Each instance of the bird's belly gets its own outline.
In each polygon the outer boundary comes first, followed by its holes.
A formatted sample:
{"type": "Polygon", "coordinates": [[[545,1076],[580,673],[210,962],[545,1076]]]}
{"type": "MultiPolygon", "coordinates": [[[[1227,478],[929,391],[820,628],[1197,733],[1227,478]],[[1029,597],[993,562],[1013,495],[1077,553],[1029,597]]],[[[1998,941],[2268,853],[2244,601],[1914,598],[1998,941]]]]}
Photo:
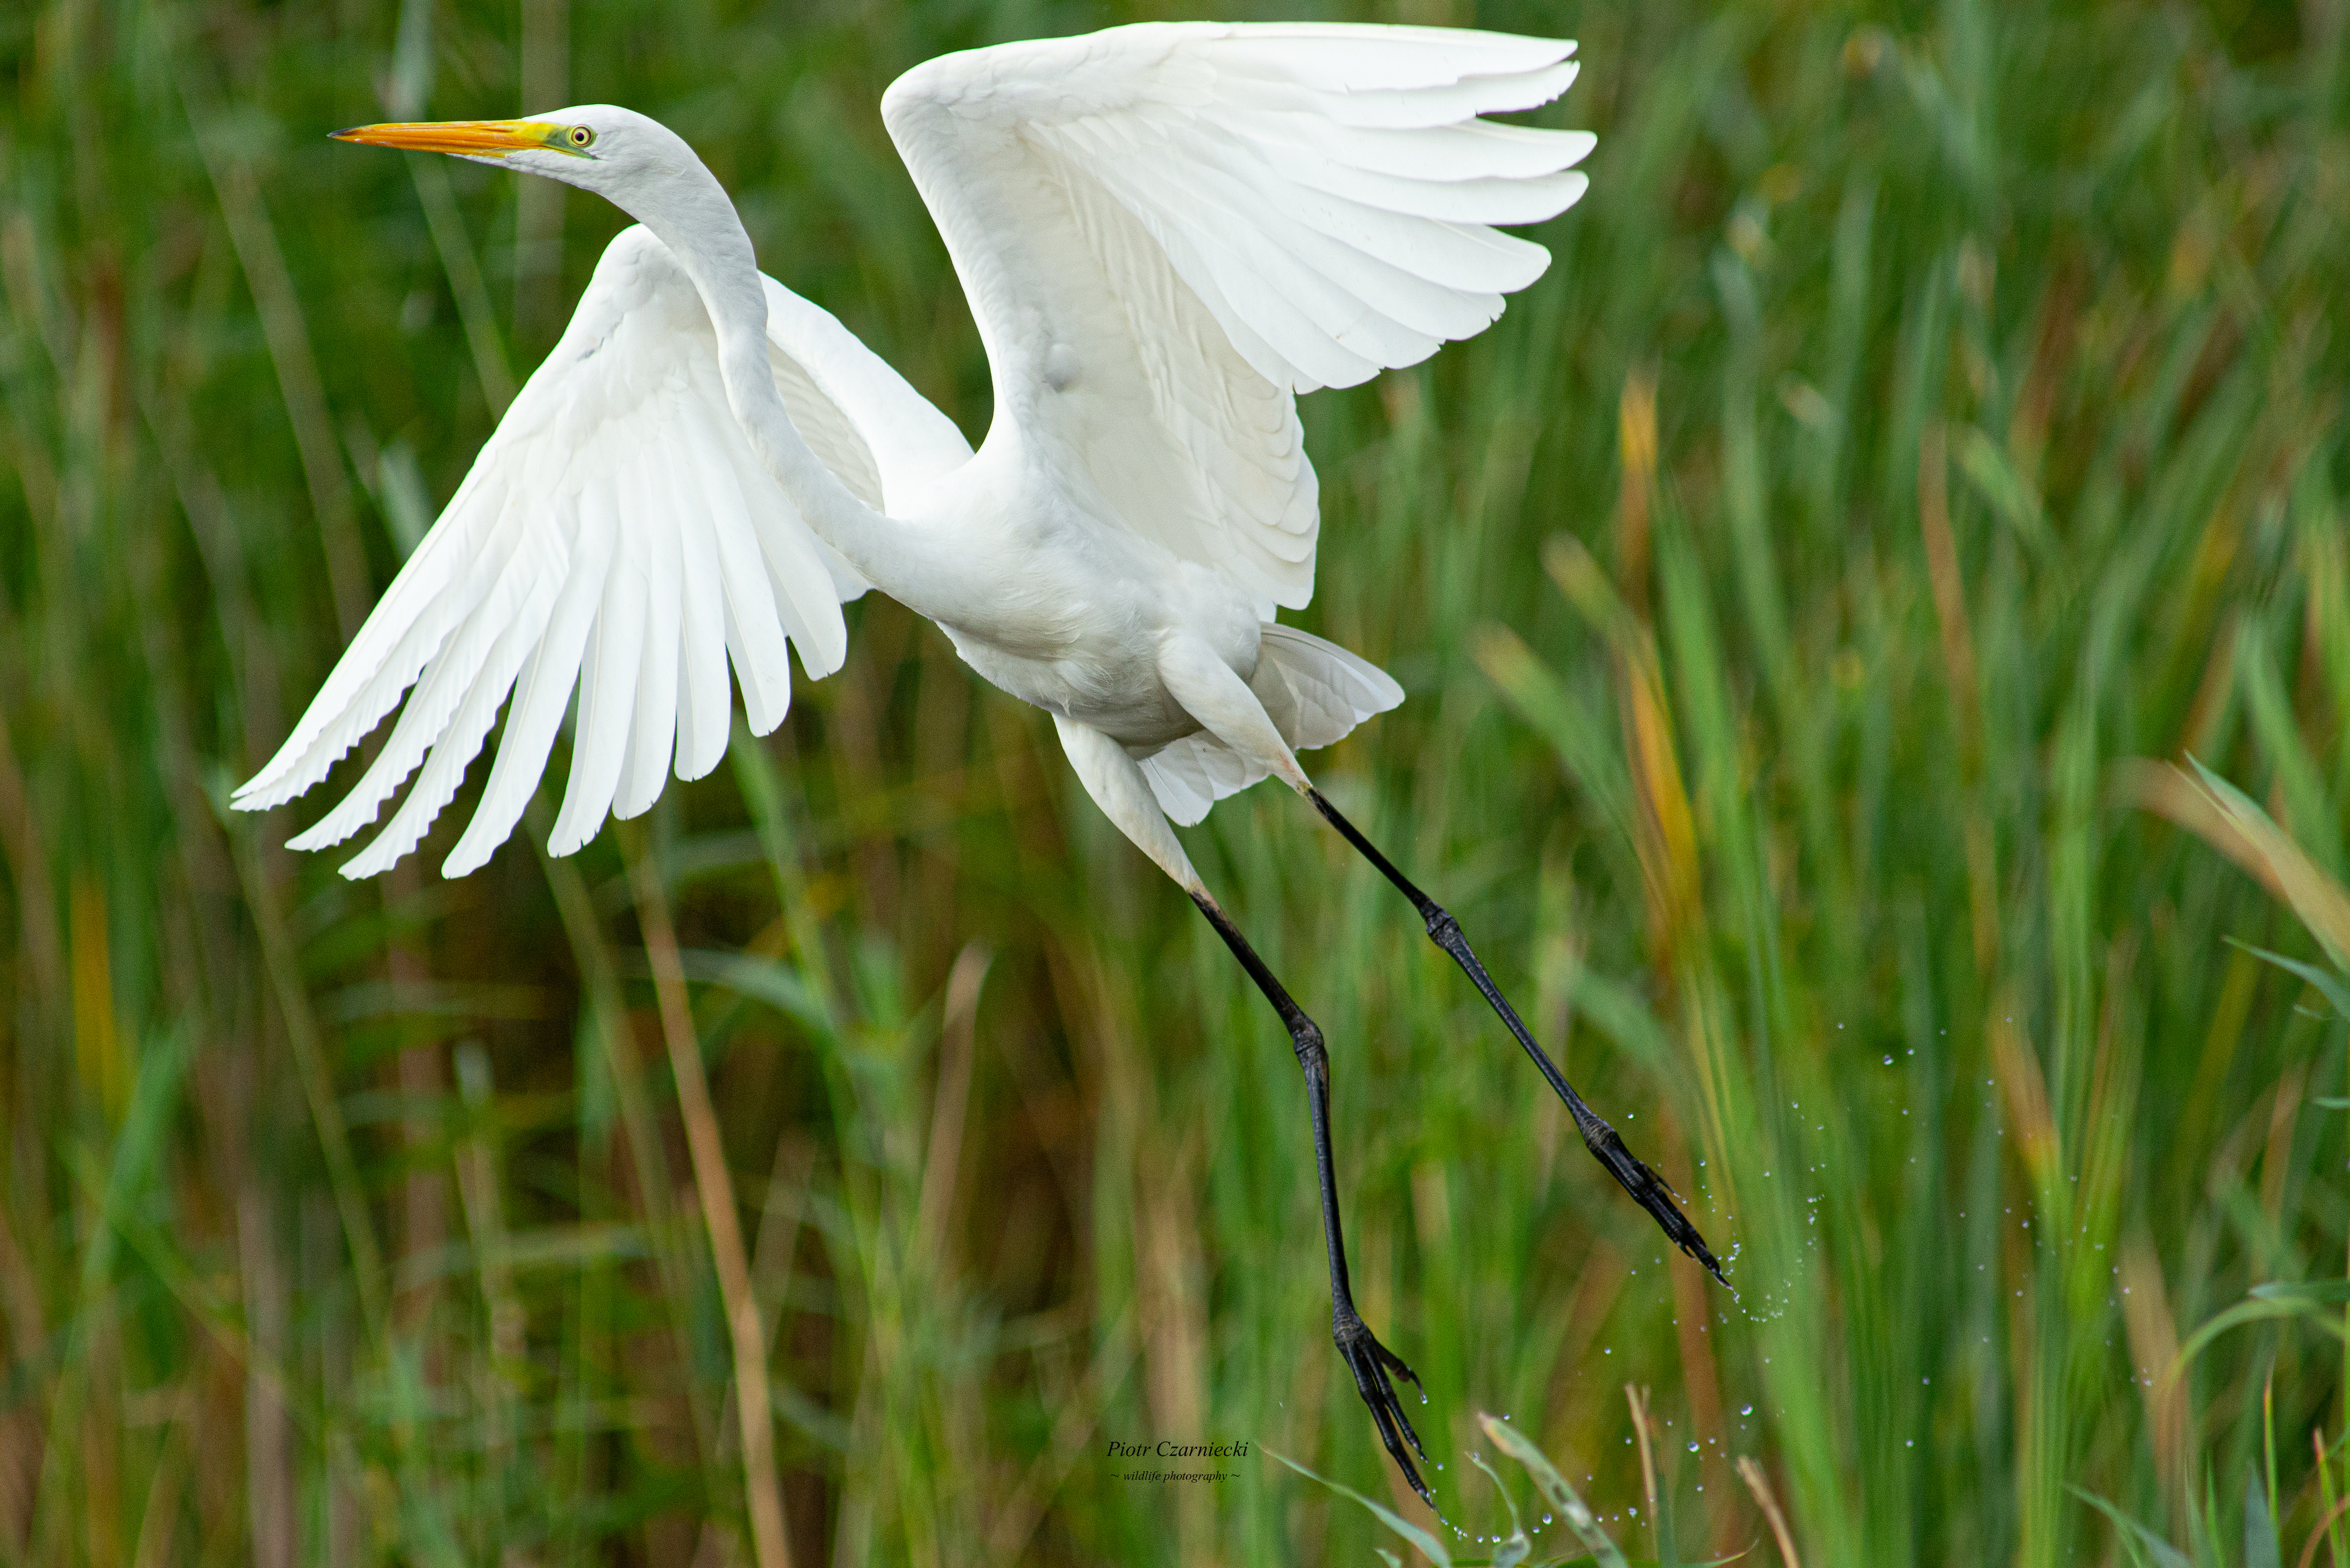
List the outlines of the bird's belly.
{"type": "Polygon", "coordinates": [[[962,659],[988,681],[1014,697],[1099,731],[1128,745],[1159,747],[1202,727],[1168,692],[1157,669],[1157,639],[1109,648],[1074,647],[1043,656],[1011,650],[946,627],[962,659]]]}
{"type": "Polygon", "coordinates": [[[1250,603],[1215,580],[1203,585],[1186,579],[1208,576],[1201,569],[1190,566],[1161,579],[1138,574],[1071,575],[1066,582],[1050,569],[1030,571],[1005,597],[1003,612],[939,621],[964,661],[984,679],[1014,697],[1089,727],[1130,746],[1156,748],[1202,728],[1169,691],[1159,673],[1159,650],[1172,636],[1204,642],[1245,681],[1255,673],[1261,628],[1250,603]]]}
{"type": "Polygon", "coordinates": [[[1159,747],[1202,728],[1167,691],[1158,670],[1160,649],[1170,636],[1203,641],[1245,680],[1254,675],[1261,629],[1253,600],[1225,577],[1097,516],[1049,476],[1022,471],[998,489],[960,487],[941,493],[941,542],[960,554],[955,603],[920,607],[947,633],[962,659],[984,679],[1010,694],[1138,748],[1159,747]]]}

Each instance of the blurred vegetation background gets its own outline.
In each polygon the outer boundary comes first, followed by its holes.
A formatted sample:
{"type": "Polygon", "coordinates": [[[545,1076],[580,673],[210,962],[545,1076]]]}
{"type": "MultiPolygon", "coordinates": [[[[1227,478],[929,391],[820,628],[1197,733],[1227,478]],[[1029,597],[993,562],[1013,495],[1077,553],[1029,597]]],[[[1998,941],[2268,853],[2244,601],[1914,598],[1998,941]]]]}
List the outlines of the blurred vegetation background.
{"type": "MultiPolygon", "coordinates": [[[[2350,105],[2344,4],[1700,5],[1386,0],[1324,14],[1577,36],[1586,75],[1542,120],[1598,130],[1590,197],[1538,231],[1555,265],[1482,338],[1305,409],[1326,524],[1313,628],[1382,662],[1411,699],[1313,764],[1336,799],[1457,913],[1581,1087],[1688,1195],[1738,1289],[1710,1287],[1581,1153],[1559,1108],[1404,906],[1293,799],[1258,789],[1187,835],[1194,858],[1331,1037],[1341,1179],[1366,1316],[1420,1372],[1448,1523],[1498,1528],[1472,1412],[1506,1413],[1577,1482],[1634,1557],[1773,1561],[1766,1494],[1806,1564],[2345,1562],[2345,830],[2350,830],[2350,556],[2342,524],[2350,105]]],[[[460,884],[432,875],[468,802],[401,873],[358,886],[280,846],[311,811],[225,815],[560,326],[619,213],[546,182],[327,143],[337,125],[622,101],[681,130],[737,197],[767,269],[837,313],[977,437],[988,381],[964,304],[875,108],[896,73],[941,50],[1167,15],[1140,4],[320,0],[23,0],[0,10],[0,1561],[50,1564],[1366,1563],[1375,1520],[1257,1452],[1213,1489],[1121,1481],[1109,1439],[1267,1444],[1416,1518],[1331,1347],[1302,1092],[1281,1030],[1202,922],[1082,799],[1042,716],[979,684],[932,630],[877,597],[854,607],[850,663],[724,769],[560,864],[538,827],[460,884]]]]}

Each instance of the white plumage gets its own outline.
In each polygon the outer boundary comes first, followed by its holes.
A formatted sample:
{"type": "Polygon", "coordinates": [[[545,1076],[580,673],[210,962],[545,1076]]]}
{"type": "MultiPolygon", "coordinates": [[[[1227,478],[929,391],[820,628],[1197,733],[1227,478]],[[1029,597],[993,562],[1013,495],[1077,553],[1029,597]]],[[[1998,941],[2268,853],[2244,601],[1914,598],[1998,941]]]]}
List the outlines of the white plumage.
{"type": "MultiPolygon", "coordinates": [[[[1487,123],[1476,116],[1544,103],[1574,79],[1572,44],[1424,28],[1165,24],[951,55],[909,71],[885,95],[882,116],[944,234],[994,370],[999,412],[982,451],[827,314],[764,277],[762,321],[727,253],[748,253],[730,205],[682,142],[629,111],[598,107],[483,128],[369,128],[354,138],[433,146],[598,189],[645,221],[608,248],[571,323],[277,754],[235,797],[255,810],[302,794],[406,697],[385,746],[345,799],[293,843],[317,849],[358,835],[413,774],[405,801],[345,873],[375,874],[417,846],[505,710],[505,732],[481,804],[442,869],[468,873],[512,833],[572,712],[572,768],[550,848],[565,854],[657,799],[667,773],[696,779],[722,760],[735,684],[754,734],[772,731],[790,706],[789,646],[811,680],[837,669],[846,647],[839,603],[876,585],[938,621],[970,662],[1008,691],[1117,740],[1165,813],[1182,824],[1263,775],[1400,701],[1400,688],[1357,657],[1272,622],[1309,600],[1319,517],[1294,396],[1414,362],[1490,323],[1548,254],[1489,225],[1548,218],[1582,194],[1589,135],[1487,123]],[[1204,647],[1253,692],[1280,739],[1274,748],[1205,726],[1161,679],[1162,644],[1204,647]],[[748,328],[762,337],[765,388],[730,385],[728,352],[748,328]],[[540,133],[587,127],[584,152],[540,133]]],[[[1119,811],[1120,825],[1189,884],[1164,829],[1119,811]]]]}
{"type": "MultiPolygon", "coordinates": [[[[768,733],[789,711],[789,645],[811,679],[837,670],[847,649],[839,603],[864,585],[813,533],[758,461],[727,404],[710,317],[686,273],[648,229],[633,227],[608,246],[567,332],[524,388],[449,507],[404,567],[277,756],[237,794],[240,806],[267,807],[306,791],[417,681],[391,738],[350,795],[293,844],[307,850],[339,843],[363,827],[421,761],[424,770],[389,826],[345,871],[371,876],[413,848],[454,791],[511,690],[515,695],[499,759],[473,821],[443,868],[452,877],[475,869],[509,834],[538,783],[576,683],[580,693],[572,777],[553,846],[566,854],[590,839],[608,810],[634,816],[655,800],[672,759],[680,778],[700,778],[723,758],[731,720],[730,662],[755,733],[768,733]]],[[[856,341],[834,319],[777,286],[769,325],[779,390],[822,461],[873,504],[884,499],[872,450],[826,389],[827,369],[895,383],[862,391],[876,421],[916,409],[931,419],[884,450],[916,465],[947,438],[969,455],[951,426],[873,356],[844,357],[856,341]]]]}

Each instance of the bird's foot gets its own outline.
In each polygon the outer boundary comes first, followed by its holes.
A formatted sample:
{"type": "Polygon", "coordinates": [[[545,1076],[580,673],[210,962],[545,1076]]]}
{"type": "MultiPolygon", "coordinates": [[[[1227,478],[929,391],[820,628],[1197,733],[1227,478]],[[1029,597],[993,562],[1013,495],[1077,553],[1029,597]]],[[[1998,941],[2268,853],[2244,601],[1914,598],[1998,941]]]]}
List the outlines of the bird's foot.
{"type": "Polygon", "coordinates": [[[1668,1183],[1630,1152],[1612,1127],[1596,1116],[1583,1133],[1590,1151],[1639,1204],[1649,1212],[1670,1241],[1729,1288],[1727,1278],[1702,1237],[1676,1204],[1677,1195],[1668,1183]]]}
{"type": "Polygon", "coordinates": [[[1426,1396],[1419,1378],[1407,1364],[1378,1342],[1351,1306],[1335,1314],[1334,1341],[1353,1373],[1358,1392],[1372,1413],[1384,1445],[1416,1493],[1433,1509],[1435,1499],[1406,1450],[1405,1442],[1426,1463],[1425,1449],[1401,1407],[1389,1372],[1399,1375],[1426,1396]]]}

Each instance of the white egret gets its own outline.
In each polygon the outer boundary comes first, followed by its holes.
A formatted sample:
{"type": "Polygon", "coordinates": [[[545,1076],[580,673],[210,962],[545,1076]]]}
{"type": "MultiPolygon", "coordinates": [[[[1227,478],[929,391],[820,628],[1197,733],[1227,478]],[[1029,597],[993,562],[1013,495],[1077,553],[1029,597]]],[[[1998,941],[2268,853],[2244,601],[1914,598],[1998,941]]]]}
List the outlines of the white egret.
{"type": "Polygon", "coordinates": [[[1545,250],[1491,227],[1551,218],[1582,195],[1592,136],[1481,119],[1553,100],[1575,77],[1573,44],[1466,31],[1353,26],[1146,25],[941,57],[902,76],[883,98],[882,117],[945,238],[993,369],[996,414],[980,450],[830,316],[763,275],[730,199],[682,140],[646,116],[606,105],[565,109],[535,119],[369,126],[337,133],[347,140],[450,153],[598,192],[639,221],[607,249],[571,322],[276,755],[235,797],[259,810],[302,794],[406,696],[393,732],[346,799],[293,843],[320,848],[356,834],[421,763],[406,800],[345,875],[376,874],[416,846],[513,696],[483,799],[442,868],[463,876],[507,838],[537,784],[577,687],[569,780],[549,847],[562,855],[653,803],[665,779],[708,774],[728,744],[731,663],[754,733],[774,730],[790,702],[789,644],[812,679],[844,659],[843,601],[874,587],[936,623],[979,674],[1052,714],[1069,762],[1107,815],[1191,897],[1282,1017],[1305,1075],[1331,1278],[1334,1335],[1389,1452],[1425,1497],[1389,1372],[1418,1380],[1367,1329],[1350,1299],[1330,1144],[1325,1041],[1201,882],[1169,823],[1196,823],[1217,799],[1271,774],[1301,794],[1412,903],[1566,1103],[1590,1148],[1685,1251],[1721,1272],[1665,1186],[1577,1096],[1488,976],[1451,916],[1412,884],[1313,787],[1295,752],[1330,743],[1403,696],[1392,679],[1354,654],[1274,620],[1309,599],[1317,530],[1316,479],[1303,450],[1295,394],[1358,382],[1480,331],[1548,265],[1545,250]]]}

